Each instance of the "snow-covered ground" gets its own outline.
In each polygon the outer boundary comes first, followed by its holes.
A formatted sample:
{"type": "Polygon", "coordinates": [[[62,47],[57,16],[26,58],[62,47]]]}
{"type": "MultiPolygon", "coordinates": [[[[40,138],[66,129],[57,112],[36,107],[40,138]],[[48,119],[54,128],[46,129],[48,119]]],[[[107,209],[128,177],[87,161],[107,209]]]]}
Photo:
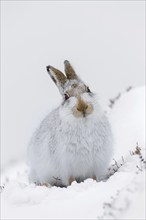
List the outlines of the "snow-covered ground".
{"type": "Polygon", "coordinates": [[[144,125],[145,119],[145,90],[144,86],[139,88],[135,88],[123,94],[112,104],[112,108],[108,107],[106,110],[112,125],[115,143],[114,146],[115,147],[113,160],[107,174],[107,179],[102,182],[97,182],[91,179],[88,179],[82,183],[73,182],[72,185],[66,188],[62,188],[56,187],[48,188],[44,186],[37,186],[28,182],[28,168],[26,164],[21,161],[15,164],[3,171],[1,181],[1,218],[4,219],[141,219],[145,219],[145,153],[145,129],[144,125]]]}

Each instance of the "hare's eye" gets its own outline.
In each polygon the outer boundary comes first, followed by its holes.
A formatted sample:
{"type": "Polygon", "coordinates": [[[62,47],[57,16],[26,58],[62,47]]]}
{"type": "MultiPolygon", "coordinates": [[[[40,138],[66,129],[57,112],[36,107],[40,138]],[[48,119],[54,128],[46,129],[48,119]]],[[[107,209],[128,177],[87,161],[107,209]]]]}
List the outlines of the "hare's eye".
{"type": "Polygon", "coordinates": [[[69,99],[69,97],[70,97],[68,93],[65,93],[64,96],[65,100],[69,99]]]}
{"type": "Polygon", "coordinates": [[[87,87],[87,92],[90,93],[91,93],[91,89],[90,91],[89,87],[87,87]]]}

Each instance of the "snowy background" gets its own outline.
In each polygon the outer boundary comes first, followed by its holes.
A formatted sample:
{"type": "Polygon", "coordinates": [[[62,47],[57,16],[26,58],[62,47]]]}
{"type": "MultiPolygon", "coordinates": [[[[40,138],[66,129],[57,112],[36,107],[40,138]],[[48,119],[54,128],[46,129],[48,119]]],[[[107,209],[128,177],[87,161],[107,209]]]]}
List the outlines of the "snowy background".
{"type": "Polygon", "coordinates": [[[1,81],[2,103],[1,149],[2,176],[1,180],[2,192],[2,219],[41,218],[80,218],[119,219],[134,218],[144,219],[144,163],[139,156],[144,157],[145,138],[144,115],[145,110],[144,103],[145,51],[145,26],[144,1],[105,1],[81,2],[21,1],[1,1],[1,81]],[[90,86],[91,90],[97,92],[101,103],[107,112],[112,125],[115,138],[115,149],[114,158],[122,167],[113,169],[118,171],[105,182],[97,183],[90,179],[80,184],[74,183],[66,189],[39,187],[29,185],[27,177],[28,169],[24,161],[27,145],[31,136],[35,129],[46,114],[60,103],[61,97],[57,89],[48,76],[46,70],[46,65],[50,64],[62,70],[64,59],[70,60],[79,75],[90,86]],[[129,151],[134,151],[137,143],[141,148],[141,155],[130,155],[129,151]],[[110,99],[117,97],[121,94],[113,106],[109,109],[110,99]],[[129,86],[136,87],[128,92],[126,90],[129,86]],[[120,161],[123,155],[124,161],[120,161]]]}

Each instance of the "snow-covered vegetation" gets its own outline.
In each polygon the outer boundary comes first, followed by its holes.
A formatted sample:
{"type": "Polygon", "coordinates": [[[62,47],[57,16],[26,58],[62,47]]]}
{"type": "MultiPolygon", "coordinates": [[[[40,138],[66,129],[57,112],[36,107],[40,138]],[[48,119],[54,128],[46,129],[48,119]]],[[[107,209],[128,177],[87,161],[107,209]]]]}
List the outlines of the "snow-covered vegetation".
{"type": "Polygon", "coordinates": [[[145,138],[144,140],[145,130],[144,124],[145,118],[145,92],[145,88],[143,87],[128,90],[117,99],[116,99],[112,106],[108,107],[106,110],[111,123],[114,135],[114,154],[113,159],[104,180],[100,182],[90,179],[88,179],[81,183],[73,182],[70,187],[65,188],[55,187],[37,186],[28,182],[28,173],[29,171],[27,165],[22,161],[14,164],[3,171],[1,182],[1,210],[2,219],[145,219],[145,169],[146,165],[145,156],[145,138]]]}

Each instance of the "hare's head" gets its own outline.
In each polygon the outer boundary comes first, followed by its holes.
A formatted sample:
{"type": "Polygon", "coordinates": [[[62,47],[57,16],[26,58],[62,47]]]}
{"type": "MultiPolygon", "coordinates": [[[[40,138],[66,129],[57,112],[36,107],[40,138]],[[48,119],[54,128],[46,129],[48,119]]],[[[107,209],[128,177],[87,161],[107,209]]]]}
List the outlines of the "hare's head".
{"type": "Polygon", "coordinates": [[[83,118],[89,116],[87,115],[91,115],[94,110],[95,104],[94,99],[94,95],[90,90],[88,86],[78,77],[74,70],[69,61],[65,60],[64,62],[65,70],[65,74],[62,73],[62,72],[55,68],[51,66],[47,66],[47,70],[50,76],[57,86],[63,98],[62,108],[66,113],[66,108],[68,112],[68,114],[71,114],[78,118],[82,117],[83,118]]]}

